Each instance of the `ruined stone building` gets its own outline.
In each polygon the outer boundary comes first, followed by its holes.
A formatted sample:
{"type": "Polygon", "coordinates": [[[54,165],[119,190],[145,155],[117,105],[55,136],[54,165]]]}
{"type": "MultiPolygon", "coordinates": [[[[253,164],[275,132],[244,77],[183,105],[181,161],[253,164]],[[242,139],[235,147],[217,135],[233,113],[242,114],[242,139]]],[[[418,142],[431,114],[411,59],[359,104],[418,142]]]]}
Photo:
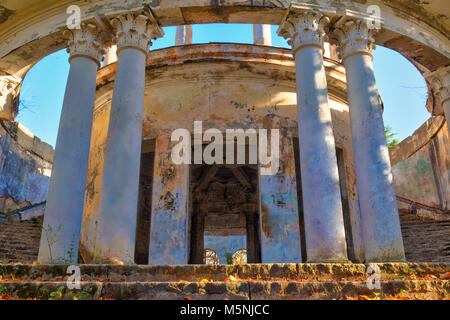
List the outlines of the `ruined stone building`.
{"type": "Polygon", "coordinates": [[[246,262],[250,263],[450,261],[450,138],[447,120],[450,115],[450,75],[449,6],[441,2],[420,4],[415,1],[246,1],[173,0],[129,1],[108,0],[90,1],[25,0],[0,2],[0,212],[0,260],[6,262],[149,264],[166,265],[246,262]],[[382,117],[383,103],[376,87],[371,54],[376,44],[399,51],[422,72],[429,88],[427,107],[433,116],[410,137],[388,151],[382,117]],[[23,78],[39,60],[67,46],[70,56],[70,71],[55,151],[15,121],[23,78]],[[196,122],[201,122],[201,134],[224,132],[231,129],[255,130],[257,139],[223,140],[226,147],[246,150],[244,163],[204,163],[174,164],[171,151],[178,142],[171,139],[174,130],[185,129],[190,133],[189,149],[206,150],[209,142],[195,140],[196,122]],[[201,23],[254,23],[254,44],[217,43],[193,44],[191,25],[201,23]],[[274,174],[262,174],[265,164],[248,160],[266,137],[272,153],[273,130],[279,130],[279,167],[274,174]],[[163,26],[177,26],[177,42],[170,48],[151,50],[151,40],[164,37],[163,26]],[[80,29],[66,29],[67,6],[79,5],[83,12],[80,29]],[[270,25],[279,25],[278,34],[289,40],[292,50],[271,46],[270,25]],[[368,7],[375,4],[382,9],[382,21],[369,16],[368,7]]]}

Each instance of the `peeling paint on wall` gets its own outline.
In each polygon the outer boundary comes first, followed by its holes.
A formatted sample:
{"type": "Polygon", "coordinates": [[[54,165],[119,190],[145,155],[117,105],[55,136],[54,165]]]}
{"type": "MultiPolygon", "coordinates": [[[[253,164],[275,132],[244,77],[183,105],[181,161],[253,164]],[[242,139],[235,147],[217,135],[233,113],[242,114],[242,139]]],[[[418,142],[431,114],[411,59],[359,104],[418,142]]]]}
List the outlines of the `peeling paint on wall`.
{"type": "MultiPolygon", "coordinates": [[[[281,158],[282,170],[278,176],[261,177],[261,219],[265,232],[260,232],[265,248],[261,248],[263,252],[263,262],[301,262],[295,164],[292,146],[292,137],[298,137],[295,74],[293,63],[261,62],[262,53],[257,54],[257,62],[252,62],[252,45],[233,45],[233,50],[244,50],[246,55],[219,56],[217,62],[213,56],[206,60],[186,61],[174,54],[174,50],[188,50],[187,46],[160,50],[153,54],[163,61],[165,56],[171,64],[148,67],[144,106],[143,140],[156,139],[153,202],[150,243],[150,264],[187,264],[189,243],[189,168],[170,165],[170,136],[173,130],[183,128],[193,132],[193,121],[203,121],[203,129],[216,128],[224,132],[228,128],[279,129],[282,142],[281,158]],[[280,251],[280,247],[287,248],[280,251]]],[[[91,155],[81,243],[83,257],[94,250],[93,246],[96,230],[96,219],[100,192],[104,142],[106,138],[108,123],[109,103],[105,103],[112,94],[115,66],[111,65],[99,71],[99,82],[91,148],[91,155]]],[[[336,93],[340,96],[345,85],[339,72],[339,66],[328,60],[328,73],[334,134],[338,145],[344,151],[352,227],[359,227],[359,215],[355,185],[348,107],[341,98],[336,98],[336,93]]],[[[271,47],[269,54],[284,50],[271,47]]],[[[360,236],[360,232],[353,232],[355,238],[360,236]]]]}
{"type": "Polygon", "coordinates": [[[261,248],[262,262],[267,263],[283,262],[284,263],[302,263],[298,209],[297,194],[295,172],[295,161],[293,156],[293,151],[292,140],[284,136],[281,141],[280,160],[281,168],[277,175],[269,176],[260,176],[261,220],[261,248]]]}
{"type": "Polygon", "coordinates": [[[48,162],[26,150],[15,141],[1,125],[0,127],[0,212],[4,212],[42,203],[46,201],[50,177],[51,167],[51,163],[48,162]]]}
{"type": "Polygon", "coordinates": [[[155,164],[153,186],[153,207],[151,221],[149,263],[157,265],[176,265],[188,263],[188,225],[189,173],[189,169],[187,165],[175,166],[171,161],[171,147],[170,136],[161,136],[156,139],[155,156],[155,164]]]}
{"type": "Polygon", "coordinates": [[[393,172],[396,191],[397,195],[412,201],[431,207],[437,208],[443,210],[450,210],[450,141],[446,125],[445,124],[431,140],[415,153],[409,157],[397,163],[393,167],[393,172]]]}

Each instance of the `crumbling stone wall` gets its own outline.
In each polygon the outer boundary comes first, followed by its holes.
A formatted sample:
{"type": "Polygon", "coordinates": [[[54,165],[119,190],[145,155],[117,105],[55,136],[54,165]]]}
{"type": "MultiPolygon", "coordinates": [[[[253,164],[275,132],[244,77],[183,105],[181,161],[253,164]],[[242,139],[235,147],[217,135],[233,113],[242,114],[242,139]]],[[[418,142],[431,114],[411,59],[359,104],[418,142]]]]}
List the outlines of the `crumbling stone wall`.
{"type": "Polygon", "coordinates": [[[394,179],[400,212],[401,224],[406,257],[408,261],[421,262],[450,262],[450,139],[448,134],[447,125],[443,117],[437,117],[429,120],[412,135],[390,150],[394,179]]]}
{"type": "Polygon", "coordinates": [[[36,137],[23,126],[19,123],[9,122],[2,122],[0,126],[0,213],[9,214],[16,210],[20,210],[40,204],[44,203],[46,199],[51,172],[52,162],[54,152],[52,147],[36,137]]]}
{"type": "Polygon", "coordinates": [[[38,219],[44,215],[48,186],[50,179],[53,156],[53,148],[36,137],[21,124],[13,122],[1,122],[0,127],[0,261],[7,263],[12,262],[31,263],[37,259],[42,226],[38,219]]]}
{"type": "MultiPolygon", "coordinates": [[[[447,124],[441,116],[428,121],[423,125],[410,137],[391,150],[391,155],[396,192],[398,196],[407,200],[429,207],[430,211],[434,209],[437,213],[447,213],[450,219],[450,138],[448,133],[447,124]]],[[[400,208],[403,209],[409,206],[404,201],[400,201],[400,208]]]]}

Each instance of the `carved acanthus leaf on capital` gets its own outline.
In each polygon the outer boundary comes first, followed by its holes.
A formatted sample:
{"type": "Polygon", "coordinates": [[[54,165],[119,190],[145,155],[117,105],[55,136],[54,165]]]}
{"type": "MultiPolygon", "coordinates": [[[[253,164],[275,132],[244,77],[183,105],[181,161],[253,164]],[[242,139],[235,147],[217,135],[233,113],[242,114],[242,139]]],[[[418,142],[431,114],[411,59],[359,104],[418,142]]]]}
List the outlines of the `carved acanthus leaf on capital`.
{"type": "Polygon", "coordinates": [[[356,54],[364,54],[372,57],[372,52],[375,47],[375,43],[374,34],[376,33],[376,29],[371,28],[368,21],[356,18],[352,19],[347,19],[343,16],[342,20],[337,22],[334,27],[334,31],[332,35],[332,42],[338,44],[338,51],[341,59],[344,60],[347,58],[356,54]]]}
{"type": "Polygon", "coordinates": [[[82,24],[80,29],[70,29],[65,31],[64,34],[69,40],[68,44],[69,46],[67,50],[70,55],[70,60],[77,56],[84,56],[92,59],[96,61],[99,65],[103,60],[105,52],[104,46],[107,36],[105,32],[96,25],[90,23],[88,24],[82,24]]]}
{"type": "Polygon", "coordinates": [[[140,49],[147,55],[151,44],[151,40],[159,38],[163,36],[164,32],[152,15],[149,12],[149,15],[137,14],[123,14],[111,21],[116,33],[114,40],[116,44],[119,52],[122,48],[130,47],[140,49]]]}
{"type": "Polygon", "coordinates": [[[330,22],[330,19],[325,15],[317,10],[301,11],[291,10],[278,30],[278,34],[286,39],[289,39],[288,43],[292,46],[294,53],[304,47],[309,46],[316,46],[322,49],[327,36],[326,29],[330,22]]]}
{"type": "Polygon", "coordinates": [[[450,99],[450,66],[438,70],[430,74],[425,75],[433,93],[434,101],[433,106],[433,110],[428,110],[434,115],[440,115],[444,114],[443,104],[450,99]]]}

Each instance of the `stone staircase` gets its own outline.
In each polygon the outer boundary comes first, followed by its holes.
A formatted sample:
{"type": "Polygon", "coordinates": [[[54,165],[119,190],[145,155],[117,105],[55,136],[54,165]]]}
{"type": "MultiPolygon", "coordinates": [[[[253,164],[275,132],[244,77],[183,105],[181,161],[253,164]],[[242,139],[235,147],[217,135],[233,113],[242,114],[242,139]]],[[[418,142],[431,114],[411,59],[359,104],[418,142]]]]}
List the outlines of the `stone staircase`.
{"type": "Polygon", "coordinates": [[[450,220],[444,221],[426,221],[408,220],[403,217],[401,225],[406,257],[408,261],[422,262],[420,261],[435,262],[441,262],[450,263],[450,220]]]}
{"type": "Polygon", "coordinates": [[[31,263],[36,260],[37,260],[42,227],[40,223],[28,222],[18,223],[0,222],[0,261],[3,263],[31,263]]]}
{"type": "Polygon", "coordinates": [[[116,299],[133,300],[137,299],[192,300],[205,299],[224,300],[260,300],[273,299],[284,300],[315,299],[347,299],[351,298],[382,299],[398,298],[419,299],[448,299],[450,295],[450,264],[390,263],[392,264],[377,264],[380,271],[380,289],[370,289],[367,284],[366,264],[271,264],[223,265],[148,266],[92,265],[80,265],[81,290],[68,289],[68,265],[0,265],[0,292],[14,298],[61,299],[116,299]]]}

